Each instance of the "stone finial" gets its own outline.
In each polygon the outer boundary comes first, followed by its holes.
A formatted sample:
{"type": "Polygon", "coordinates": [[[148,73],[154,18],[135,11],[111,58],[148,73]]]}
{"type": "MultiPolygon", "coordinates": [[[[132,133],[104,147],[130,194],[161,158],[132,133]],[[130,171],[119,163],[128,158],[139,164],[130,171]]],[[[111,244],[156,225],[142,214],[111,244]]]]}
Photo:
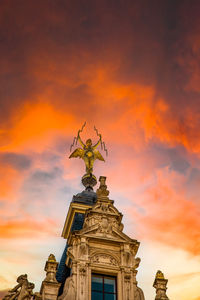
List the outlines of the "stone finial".
{"type": "Polygon", "coordinates": [[[165,279],[164,276],[164,275],[159,269],[156,274],[156,279],[165,279]]]}
{"type": "Polygon", "coordinates": [[[165,279],[164,275],[159,269],[156,274],[155,279],[153,285],[153,286],[156,290],[156,295],[155,300],[169,300],[169,299],[166,294],[167,287],[167,283],[168,281],[169,280],[165,279]]]}
{"type": "Polygon", "coordinates": [[[35,286],[35,285],[27,280],[27,274],[23,274],[25,275],[20,275],[17,279],[18,284],[12,289],[8,292],[3,299],[4,300],[11,300],[24,299],[28,300],[32,298],[33,294],[33,290],[35,286]]]}
{"type": "Polygon", "coordinates": [[[55,256],[52,254],[50,254],[47,261],[46,262],[44,271],[45,269],[46,273],[46,276],[45,281],[50,282],[57,282],[56,278],[56,274],[58,263],[59,262],[56,262],[55,256]]]}
{"type": "Polygon", "coordinates": [[[46,262],[44,270],[46,271],[46,277],[42,283],[41,289],[40,292],[41,295],[43,300],[47,300],[45,299],[52,300],[50,299],[54,300],[57,299],[58,291],[61,284],[56,280],[56,275],[58,264],[53,254],[50,254],[47,261],[46,262]]]}
{"type": "Polygon", "coordinates": [[[97,197],[99,198],[104,197],[108,198],[106,197],[109,195],[109,191],[107,189],[106,181],[106,177],[104,176],[100,176],[99,180],[100,184],[100,185],[96,192],[97,193],[97,197]]]}
{"type": "Polygon", "coordinates": [[[48,258],[48,262],[56,262],[56,260],[54,254],[50,254],[48,258]]]}

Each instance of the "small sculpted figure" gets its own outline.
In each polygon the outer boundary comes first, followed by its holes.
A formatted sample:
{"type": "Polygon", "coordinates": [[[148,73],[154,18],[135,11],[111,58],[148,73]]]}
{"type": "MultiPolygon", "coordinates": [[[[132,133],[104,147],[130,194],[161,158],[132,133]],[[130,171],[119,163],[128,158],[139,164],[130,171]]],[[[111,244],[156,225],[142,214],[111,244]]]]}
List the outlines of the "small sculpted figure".
{"type": "Polygon", "coordinates": [[[78,133],[77,139],[82,147],[83,148],[79,148],[75,149],[69,157],[70,158],[78,157],[84,160],[86,168],[86,173],[90,175],[93,171],[93,165],[95,160],[98,159],[102,161],[105,161],[103,157],[97,149],[96,149],[101,142],[102,141],[100,133],[98,142],[94,145],[93,146],[92,141],[91,139],[87,139],[85,145],[84,143],[81,139],[80,134],[81,130],[79,130],[78,133]]]}
{"type": "Polygon", "coordinates": [[[12,289],[8,292],[8,294],[2,299],[5,300],[29,300],[31,299],[33,294],[32,291],[34,288],[34,284],[28,281],[27,278],[27,274],[23,274],[25,275],[20,275],[17,279],[18,285],[17,285],[12,289]]]}

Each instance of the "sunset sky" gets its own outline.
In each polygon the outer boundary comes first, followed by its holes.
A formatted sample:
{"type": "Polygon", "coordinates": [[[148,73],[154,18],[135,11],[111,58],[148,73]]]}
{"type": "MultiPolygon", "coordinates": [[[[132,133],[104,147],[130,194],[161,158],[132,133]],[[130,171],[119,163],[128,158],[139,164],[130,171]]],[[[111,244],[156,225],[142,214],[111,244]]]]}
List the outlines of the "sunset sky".
{"type": "Polygon", "coordinates": [[[94,174],[107,176],[107,183],[111,199],[115,200],[115,206],[124,214],[125,233],[141,242],[138,254],[141,259],[137,277],[139,286],[144,290],[145,300],[153,300],[156,292],[152,286],[157,269],[162,270],[169,281],[167,294],[170,300],[200,300],[200,89],[200,1],[196,0],[106,0],[40,0],[0,0],[0,194],[0,295],[15,285],[17,276],[27,273],[30,281],[35,282],[37,292],[45,276],[44,265],[49,254],[53,252],[59,262],[65,243],[61,235],[68,208],[73,195],[83,190],[80,177],[85,173],[83,161],[76,159],[68,159],[73,138],[86,120],[87,124],[82,135],[83,141],[89,137],[97,141],[94,125],[98,128],[108,149],[108,156],[105,163],[97,161],[94,168],[94,174]]]}

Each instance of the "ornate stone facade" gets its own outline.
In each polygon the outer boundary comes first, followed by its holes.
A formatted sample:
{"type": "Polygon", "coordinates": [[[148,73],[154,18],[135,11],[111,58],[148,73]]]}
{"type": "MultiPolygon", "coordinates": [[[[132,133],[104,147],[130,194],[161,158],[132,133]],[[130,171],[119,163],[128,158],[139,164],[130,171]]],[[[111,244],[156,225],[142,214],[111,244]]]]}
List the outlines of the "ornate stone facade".
{"type": "Polygon", "coordinates": [[[63,294],[59,299],[68,300],[72,299],[72,294],[75,300],[91,300],[91,275],[92,273],[113,275],[117,278],[117,300],[144,300],[144,296],[142,290],[137,286],[136,275],[140,260],[136,255],[138,250],[139,244],[137,240],[132,239],[123,233],[122,214],[113,206],[114,201],[108,198],[109,193],[105,181],[106,177],[100,177],[100,186],[97,192],[97,200],[95,204],[86,211],[82,230],[71,232],[68,238],[68,245],[66,265],[71,269],[71,276],[67,279],[68,281],[64,288],[63,294]],[[69,288],[72,291],[69,293],[69,288]]]}

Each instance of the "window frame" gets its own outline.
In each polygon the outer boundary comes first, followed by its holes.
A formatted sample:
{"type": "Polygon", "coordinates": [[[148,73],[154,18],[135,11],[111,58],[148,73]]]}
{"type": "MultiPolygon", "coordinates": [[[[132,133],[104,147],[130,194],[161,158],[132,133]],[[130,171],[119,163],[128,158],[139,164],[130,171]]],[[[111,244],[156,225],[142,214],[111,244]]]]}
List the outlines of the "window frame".
{"type": "Polygon", "coordinates": [[[91,300],[92,300],[92,292],[96,292],[102,295],[103,295],[103,300],[105,300],[105,294],[107,295],[111,294],[109,295],[115,295],[116,300],[118,299],[117,284],[117,276],[113,275],[93,272],[91,274],[91,300]],[[103,279],[103,288],[101,292],[97,290],[93,290],[92,287],[92,281],[93,275],[96,276],[98,276],[103,279]],[[106,278],[110,278],[114,279],[115,283],[115,290],[114,294],[113,292],[108,292],[104,291],[104,279],[106,278]]]}

